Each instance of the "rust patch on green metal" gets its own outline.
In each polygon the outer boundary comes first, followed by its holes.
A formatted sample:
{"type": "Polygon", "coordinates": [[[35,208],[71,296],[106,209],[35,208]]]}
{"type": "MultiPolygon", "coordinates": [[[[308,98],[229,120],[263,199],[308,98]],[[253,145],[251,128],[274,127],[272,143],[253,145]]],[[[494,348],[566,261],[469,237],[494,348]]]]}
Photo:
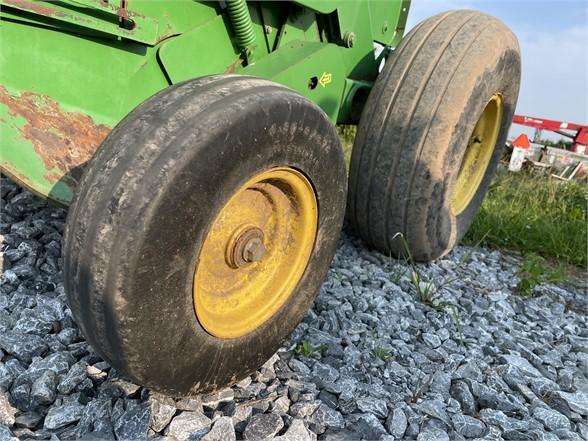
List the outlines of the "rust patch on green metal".
{"type": "Polygon", "coordinates": [[[45,6],[39,2],[27,0],[5,0],[4,3],[8,6],[13,6],[20,9],[27,9],[37,13],[41,15],[48,16],[53,16],[56,11],[49,7],[45,6]]]}
{"type": "Polygon", "coordinates": [[[58,102],[46,96],[31,92],[22,92],[19,96],[11,95],[4,86],[0,86],[0,103],[6,106],[12,117],[22,117],[27,123],[18,128],[23,138],[28,140],[32,143],[37,154],[42,161],[47,171],[45,179],[52,184],[58,181],[65,175],[85,164],[94,154],[111,129],[104,125],[97,125],[89,115],[63,110],[58,102]]]}

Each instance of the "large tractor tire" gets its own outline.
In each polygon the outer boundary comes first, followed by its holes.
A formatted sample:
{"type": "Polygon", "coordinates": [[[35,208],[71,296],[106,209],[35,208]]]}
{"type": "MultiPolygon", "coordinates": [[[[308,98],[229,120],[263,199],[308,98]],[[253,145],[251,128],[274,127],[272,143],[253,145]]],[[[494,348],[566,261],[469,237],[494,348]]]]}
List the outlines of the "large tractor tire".
{"type": "Polygon", "coordinates": [[[410,32],[387,61],[370,94],[361,118],[351,158],[348,204],[348,217],[358,233],[367,243],[385,253],[400,256],[412,255],[415,260],[424,261],[438,258],[449,252],[465,234],[481,204],[495,171],[510,127],[518,96],[520,79],[520,52],[516,36],[497,19],[477,11],[451,11],[433,17],[421,23],[410,32]]]}
{"type": "Polygon", "coordinates": [[[346,194],[346,171],[340,142],[330,121],[318,106],[290,90],[269,81],[244,76],[211,76],[173,86],[155,95],[130,113],[111,133],[88,166],[68,216],[65,249],[65,285],[72,311],[86,338],[103,358],[138,383],[175,397],[209,391],[240,381],[266,361],[305,315],[324,278],[335,251],[343,219],[346,194]]]}

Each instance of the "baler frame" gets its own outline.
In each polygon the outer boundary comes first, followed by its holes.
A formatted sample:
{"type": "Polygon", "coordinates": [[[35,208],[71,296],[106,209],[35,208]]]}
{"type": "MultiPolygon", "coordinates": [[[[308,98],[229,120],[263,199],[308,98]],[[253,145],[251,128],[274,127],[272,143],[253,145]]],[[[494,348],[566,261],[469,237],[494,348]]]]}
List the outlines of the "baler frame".
{"type": "Polygon", "coordinates": [[[244,0],[220,2],[123,0],[63,0],[54,2],[25,0],[0,0],[0,41],[21,41],[18,45],[3,44],[0,54],[0,170],[30,190],[60,204],[69,205],[83,168],[108,134],[125,115],[150,96],[173,84],[205,75],[237,73],[267,78],[290,87],[318,104],[334,123],[356,123],[383,58],[402,39],[410,0],[346,2],[308,0],[285,3],[268,1],[248,2],[244,0]],[[374,56],[374,42],[385,48],[378,56],[374,56]]]}

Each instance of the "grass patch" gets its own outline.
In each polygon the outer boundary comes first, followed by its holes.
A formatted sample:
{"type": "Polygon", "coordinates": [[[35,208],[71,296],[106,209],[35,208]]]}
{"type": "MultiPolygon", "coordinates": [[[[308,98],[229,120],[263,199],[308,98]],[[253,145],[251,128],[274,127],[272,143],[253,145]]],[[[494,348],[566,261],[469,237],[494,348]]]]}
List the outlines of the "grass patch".
{"type": "Polygon", "coordinates": [[[309,358],[313,358],[320,359],[322,355],[327,349],[326,345],[313,346],[309,341],[305,340],[297,344],[294,352],[298,355],[309,358]]]}
{"type": "Polygon", "coordinates": [[[389,351],[384,348],[380,347],[374,347],[372,350],[372,354],[376,357],[384,361],[389,361],[387,360],[391,359],[391,355],[389,351]]]}
{"type": "Polygon", "coordinates": [[[532,275],[539,272],[534,266],[543,266],[544,261],[539,262],[532,255],[540,256],[544,259],[586,268],[587,262],[587,213],[588,191],[586,184],[578,181],[563,182],[546,175],[539,175],[526,172],[512,173],[504,171],[498,173],[490,188],[481,208],[464,240],[466,244],[479,243],[483,246],[512,250],[531,255],[523,271],[532,275]]]}
{"type": "Polygon", "coordinates": [[[347,169],[349,169],[350,162],[352,149],[356,133],[356,126],[350,125],[337,125],[337,131],[339,135],[343,148],[347,169]]]}
{"type": "Polygon", "coordinates": [[[567,280],[566,268],[561,265],[554,267],[549,267],[545,265],[545,259],[533,253],[526,254],[521,265],[517,273],[521,279],[516,288],[519,293],[526,296],[532,295],[534,288],[539,284],[543,282],[561,283],[567,280]]]}

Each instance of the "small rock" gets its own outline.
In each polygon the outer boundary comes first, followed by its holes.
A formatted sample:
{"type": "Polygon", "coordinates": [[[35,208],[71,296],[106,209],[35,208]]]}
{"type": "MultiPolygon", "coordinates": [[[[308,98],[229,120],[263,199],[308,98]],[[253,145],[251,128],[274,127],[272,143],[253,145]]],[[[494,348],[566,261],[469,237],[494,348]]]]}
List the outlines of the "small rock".
{"type": "Polygon", "coordinates": [[[304,424],[303,420],[299,419],[294,419],[291,423],[289,427],[284,435],[275,437],[273,441],[312,441],[317,438],[313,438],[304,424]]]}
{"type": "Polygon", "coordinates": [[[175,406],[178,410],[185,411],[196,411],[203,412],[203,408],[201,400],[198,398],[183,398],[175,402],[175,406]]]}
{"type": "Polygon", "coordinates": [[[9,389],[12,384],[15,377],[8,367],[4,363],[0,362],[0,389],[7,390],[9,389]]]}
{"type": "Polygon", "coordinates": [[[588,394],[579,390],[574,393],[569,393],[561,391],[557,391],[551,394],[551,398],[558,398],[564,401],[569,407],[573,411],[581,415],[588,416],[588,394]]]}
{"type": "Polygon", "coordinates": [[[301,361],[293,358],[288,362],[288,366],[295,372],[299,373],[303,375],[307,375],[311,372],[308,366],[301,361]]]}
{"type": "MultiPolygon", "coordinates": [[[[133,383],[124,378],[120,377],[116,377],[111,380],[111,384],[115,386],[120,390],[121,390],[126,397],[134,397],[139,393],[140,386],[133,383]]],[[[111,375],[112,373],[114,371],[111,371],[111,375]]]]}
{"type": "Polygon", "coordinates": [[[445,409],[445,405],[442,401],[436,400],[426,400],[414,407],[419,409],[426,414],[443,422],[450,427],[450,420],[445,409]]]}
{"type": "Polygon", "coordinates": [[[35,412],[26,412],[19,415],[15,418],[14,427],[22,427],[30,429],[33,429],[37,427],[43,418],[39,413],[35,412]]]}
{"type": "Polygon", "coordinates": [[[277,413],[280,414],[284,414],[288,413],[290,406],[290,401],[287,396],[282,396],[275,400],[272,404],[272,411],[277,413]]]}
{"type": "Polygon", "coordinates": [[[235,441],[236,439],[235,429],[234,428],[232,418],[224,416],[217,419],[212,428],[202,439],[204,441],[235,441]]]}
{"type": "Polygon", "coordinates": [[[449,441],[449,435],[443,430],[439,428],[427,428],[418,434],[417,441],[449,441]]]}
{"type": "Polygon", "coordinates": [[[311,416],[322,402],[318,400],[308,401],[297,402],[290,406],[290,410],[289,413],[293,416],[297,418],[301,418],[303,419],[311,416]]]}
{"type": "Polygon", "coordinates": [[[244,439],[259,441],[273,438],[282,428],[284,424],[281,417],[275,414],[258,414],[253,416],[247,425],[243,433],[244,439]]]}
{"type": "Polygon", "coordinates": [[[92,365],[87,367],[86,372],[87,377],[94,381],[99,382],[103,381],[107,376],[107,372],[101,369],[96,365],[92,365]]]}
{"type": "Polygon", "coordinates": [[[82,438],[85,441],[98,441],[113,440],[115,439],[114,430],[111,420],[106,418],[98,418],[94,423],[94,430],[82,438]]]}
{"type": "Polygon", "coordinates": [[[458,380],[452,384],[451,389],[451,396],[460,403],[463,413],[470,415],[473,415],[476,411],[476,404],[473,395],[470,390],[467,384],[464,381],[458,380]]]}
{"type": "Polygon", "coordinates": [[[325,404],[330,407],[334,409],[338,409],[338,399],[336,395],[332,393],[325,390],[322,390],[319,395],[318,398],[325,404]]]}
{"type": "Polygon", "coordinates": [[[533,412],[533,417],[539,421],[549,430],[554,431],[558,429],[564,429],[571,430],[571,425],[569,419],[565,416],[558,412],[554,410],[541,407],[536,407],[533,412]]]}
{"type": "Polygon", "coordinates": [[[312,415],[309,422],[316,428],[315,432],[319,434],[330,428],[335,429],[341,429],[345,427],[345,420],[340,412],[322,403],[320,405],[312,415]]]}
{"type": "Polygon", "coordinates": [[[524,421],[511,418],[505,415],[502,411],[493,409],[489,409],[485,408],[479,412],[480,418],[483,421],[488,424],[500,427],[504,431],[526,431],[530,428],[528,421],[524,421]]]}
{"type": "MultiPolygon", "coordinates": [[[[22,410],[30,410],[34,407],[30,395],[31,389],[29,384],[24,383],[14,387],[11,391],[11,395],[12,401],[16,407],[22,410]]],[[[0,412],[1,415],[1,409],[0,412]]]]}
{"type": "Polygon", "coordinates": [[[198,438],[203,436],[209,432],[212,421],[201,412],[199,411],[183,411],[179,416],[174,417],[165,431],[166,436],[173,437],[179,441],[186,441],[194,437],[198,438]]]}
{"type": "Polygon", "coordinates": [[[542,375],[529,361],[524,358],[514,354],[506,355],[501,356],[501,357],[505,363],[515,366],[517,368],[525,375],[533,377],[541,377],[542,375]]]}
{"type": "Polygon", "coordinates": [[[173,399],[159,394],[152,394],[151,399],[151,413],[150,428],[155,432],[161,432],[169,423],[177,411],[173,399]]]}
{"type": "Polygon", "coordinates": [[[452,417],[452,421],[455,429],[457,433],[458,433],[466,438],[475,438],[482,437],[486,431],[486,427],[484,423],[477,419],[467,415],[456,414],[452,417]]]}
{"type": "Polygon", "coordinates": [[[146,438],[149,427],[150,415],[151,410],[150,403],[145,402],[127,409],[114,423],[114,432],[119,440],[133,440],[146,438]]]}
{"type": "Polygon", "coordinates": [[[19,439],[15,437],[10,429],[2,424],[0,424],[0,441],[19,441],[19,439]]]}
{"type": "Polygon", "coordinates": [[[473,380],[479,382],[483,382],[483,375],[475,360],[468,360],[468,361],[459,366],[453,375],[452,378],[456,380],[458,379],[473,380]]]}
{"type": "Polygon", "coordinates": [[[15,422],[15,415],[17,411],[11,404],[9,401],[7,392],[0,391],[0,423],[9,427],[13,426],[15,422]]]}
{"type": "Polygon", "coordinates": [[[382,419],[387,417],[388,413],[387,405],[385,401],[380,399],[369,397],[359,398],[356,400],[357,408],[361,411],[365,413],[372,413],[377,417],[382,419]]]}
{"type": "Polygon", "coordinates": [[[350,414],[357,409],[356,399],[354,392],[350,390],[343,390],[340,394],[338,399],[339,403],[339,407],[342,413],[346,414],[350,414]]]}
{"type": "Polygon", "coordinates": [[[397,439],[401,439],[403,438],[407,428],[408,422],[406,415],[403,410],[399,408],[395,408],[392,414],[388,417],[386,421],[385,426],[389,433],[397,439]]]}
{"type": "Polygon", "coordinates": [[[57,390],[62,394],[69,394],[74,391],[75,388],[86,379],[88,364],[82,361],[73,365],[71,368],[61,381],[57,387],[57,390]]]}
{"type": "Polygon", "coordinates": [[[339,373],[336,369],[329,365],[317,361],[313,367],[312,374],[315,381],[325,382],[327,381],[332,382],[336,381],[339,377],[339,373]]]}
{"type": "MultiPolygon", "coordinates": [[[[93,425],[94,427],[94,431],[98,430],[96,427],[96,422],[102,419],[107,420],[110,422],[112,418],[112,405],[110,399],[102,398],[97,398],[92,400],[84,407],[84,411],[76,427],[81,435],[82,434],[90,431],[93,425]]],[[[119,418],[123,414],[122,410],[116,417],[115,419],[119,418]]],[[[113,432],[112,424],[110,424],[110,431],[113,432]]]]}
{"type": "Polygon", "coordinates": [[[449,373],[439,370],[434,373],[432,381],[428,389],[432,392],[436,392],[440,394],[445,398],[449,397],[451,382],[451,376],[449,373]]]}
{"type": "Polygon", "coordinates": [[[84,410],[84,406],[76,402],[69,402],[69,403],[58,406],[51,407],[48,412],[44,422],[44,428],[50,430],[59,429],[77,421],[81,418],[84,410]]]}
{"type": "Polygon", "coordinates": [[[207,394],[200,397],[203,406],[205,406],[209,408],[216,409],[220,403],[234,400],[234,393],[233,389],[225,388],[212,393],[207,394]]]}
{"type": "Polygon", "coordinates": [[[441,344],[441,340],[437,335],[430,333],[423,333],[422,336],[423,340],[428,347],[432,348],[436,348],[440,346],[441,344]]]}
{"type": "Polygon", "coordinates": [[[61,376],[66,373],[67,373],[71,366],[75,361],[74,357],[70,354],[65,352],[57,352],[51,354],[44,358],[38,358],[34,359],[28,369],[22,375],[26,378],[28,382],[33,382],[42,375],[44,371],[49,370],[53,371],[57,376],[61,376]]]}
{"type": "Polygon", "coordinates": [[[232,416],[233,423],[236,431],[240,432],[244,431],[252,416],[253,410],[251,406],[241,405],[237,405],[234,411],[235,412],[228,416],[232,416]]]}
{"type": "Polygon", "coordinates": [[[31,388],[31,397],[36,403],[43,404],[50,404],[54,402],[56,397],[57,376],[52,370],[47,370],[36,380],[34,382],[31,388]]]}
{"type": "Polygon", "coordinates": [[[353,427],[354,432],[355,432],[364,439],[377,439],[388,434],[377,417],[371,413],[367,413],[360,416],[357,422],[353,427]]]}
{"type": "Polygon", "coordinates": [[[26,363],[31,363],[33,357],[42,355],[47,351],[48,347],[44,340],[39,336],[31,334],[19,333],[11,331],[6,331],[0,334],[0,348],[13,355],[20,360],[26,363]]]}

